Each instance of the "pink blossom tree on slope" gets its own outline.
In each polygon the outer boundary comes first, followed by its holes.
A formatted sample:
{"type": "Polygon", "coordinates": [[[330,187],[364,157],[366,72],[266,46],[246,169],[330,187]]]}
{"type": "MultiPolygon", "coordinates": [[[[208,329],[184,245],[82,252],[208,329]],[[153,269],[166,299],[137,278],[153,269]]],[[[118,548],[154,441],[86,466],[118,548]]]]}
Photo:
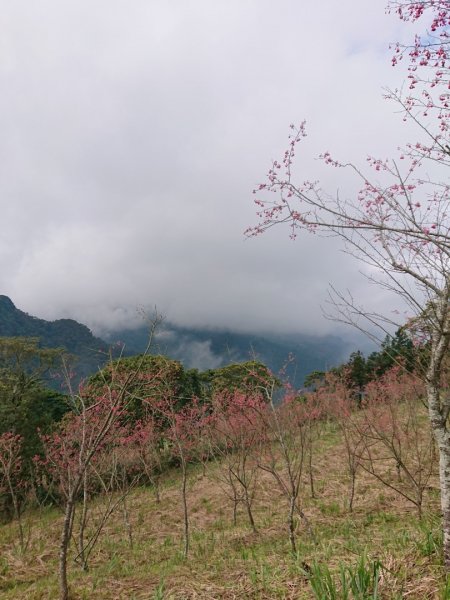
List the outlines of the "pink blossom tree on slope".
{"type": "MultiPolygon", "coordinates": [[[[405,21],[429,22],[423,37],[417,37],[410,46],[394,46],[393,65],[403,60],[408,62],[408,89],[406,94],[395,90],[387,95],[400,106],[404,119],[418,126],[418,141],[401,149],[398,159],[384,160],[368,157],[370,176],[354,164],[342,163],[326,152],[321,157],[325,164],[336,169],[350,169],[361,183],[359,193],[349,200],[325,193],[317,182],[305,180],[296,181],[293,171],[294,154],[306,134],[305,124],[292,128],[289,145],[282,160],[273,162],[266,181],[255,190],[259,223],[247,230],[247,235],[257,235],[278,224],[288,225],[292,239],[302,230],[339,236],[347,250],[370,268],[371,279],[401,297],[421,325],[420,329],[429,350],[424,376],[430,421],[439,451],[441,499],[443,519],[445,566],[450,571],[450,395],[443,377],[443,369],[450,342],[450,186],[448,182],[448,167],[450,163],[449,110],[450,0],[392,0],[389,9],[405,21]]],[[[370,323],[385,327],[389,320],[388,315],[369,313],[357,306],[351,297],[334,292],[334,301],[342,320],[354,324],[366,316],[370,323]]]]}

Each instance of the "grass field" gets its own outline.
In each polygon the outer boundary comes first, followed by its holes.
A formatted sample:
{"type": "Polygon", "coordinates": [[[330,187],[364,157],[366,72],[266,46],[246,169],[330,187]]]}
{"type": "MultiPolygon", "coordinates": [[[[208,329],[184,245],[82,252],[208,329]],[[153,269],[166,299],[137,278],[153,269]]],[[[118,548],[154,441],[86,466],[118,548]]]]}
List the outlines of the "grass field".
{"type": "MultiPolygon", "coordinates": [[[[364,472],[359,472],[353,513],[348,511],[348,486],[344,446],[334,424],[323,424],[314,464],[316,498],[311,498],[308,473],[304,478],[302,507],[312,527],[313,534],[301,519],[297,521],[298,551],[294,556],[290,551],[286,522],[287,510],[286,501],[267,474],[262,473],[254,504],[257,533],[250,531],[243,508],[239,513],[237,525],[233,525],[232,507],[214,475],[217,465],[210,464],[205,473],[199,465],[191,467],[188,497],[191,525],[191,551],[187,560],[182,555],[182,516],[178,472],[167,473],[161,489],[161,501],[158,505],[150,488],[137,488],[128,496],[127,505],[132,535],[132,546],[128,527],[120,509],[109,520],[91,556],[89,572],[85,572],[69,558],[71,598],[88,600],[141,599],[246,599],[369,598],[450,599],[450,585],[443,574],[437,479],[433,478],[427,492],[422,520],[406,500],[364,472]]],[[[0,527],[0,598],[36,600],[58,598],[57,565],[59,534],[63,516],[54,508],[46,508],[24,516],[30,537],[28,551],[22,555],[17,544],[17,524],[11,523],[0,527]]],[[[104,500],[97,498],[92,504],[91,525],[95,520],[104,500]]]]}

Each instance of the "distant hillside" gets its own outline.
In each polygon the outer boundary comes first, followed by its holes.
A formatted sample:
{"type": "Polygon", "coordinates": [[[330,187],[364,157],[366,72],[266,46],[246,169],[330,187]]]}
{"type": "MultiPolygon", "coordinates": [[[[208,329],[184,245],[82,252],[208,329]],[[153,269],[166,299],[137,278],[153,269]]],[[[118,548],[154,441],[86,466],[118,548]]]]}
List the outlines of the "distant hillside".
{"type": "Polygon", "coordinates": [[[4,295],[0,295],[0,336],[5,337],[38,337],[43,347],[62,347],[77,357],[76,371],[79,378],[85,377],[98,370],[99,366],[104,364],[108,351],[108,345],[102,340],[94,336],[90,330],[85,326],[72,319],[61,319],[51,322],[31,316],[15,307],[10,298],[4,295]]]}
{"type": "MultiPolygon", "coordinates": [[[[291,355],[293,359],[287,370],[293,384],[301,386],[306,375],[315,370],[325,370],[344,362],[355,348],[351,342],[332,335],[318,336],[297,334],[287,335],[253,335],[221,330],[207,329],[182,328],[170,324],[165,324],[156,337],[154,351],[180,360],[186,368],[196,368],[203,370],[220,367],[233,362],[245,361],[254,355],[275,372],[279,372],[291,355]]],[[[126,354],[135,354],[144,351],[148,341],[148,328],[142,328],[116,331],[109,333],[106,339],[111,343],[119,341],[125,345],[126,354]]]]}
{"type": "MultiPolygon", "coordinates": [[[[315,370],[325,370],[344,362],[355,348],[352,342],[332,335],[318,336],[297,334],[287,335],[253,335],[222,330],[186,328],[178,327],[165,322],[156,337],[151,353],[160,353],[181,361],[185,367],[205,370],[219,367],[235,362],[245,361],[254,356],[277,373],[292,356],[287,372],[294,385],[301,386],[306,375],[315,370]]],[[[143,352],[148,342],[148,327],[108,332],[106,341],[94,336],[86,326],[71,319],[61,319],[51,322],[31,316],[16,308],[8,296],[0,295],[0,336],[17,336],[38,337],[43,347],[63,347],[78,358],[76,373],[80,379],[97,371],[107,359],[109,346],[119,342],[125,344],[124,355],[131,355],[143,352]]]]}

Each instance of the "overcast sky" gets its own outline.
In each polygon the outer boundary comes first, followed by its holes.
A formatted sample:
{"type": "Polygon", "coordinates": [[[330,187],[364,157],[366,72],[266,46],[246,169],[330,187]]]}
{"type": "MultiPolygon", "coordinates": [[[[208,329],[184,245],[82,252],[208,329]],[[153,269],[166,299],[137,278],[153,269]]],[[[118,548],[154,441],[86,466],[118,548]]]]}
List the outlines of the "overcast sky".
{"type": "MultiPolygon", "coordinates": [[[[309,136],[298,158],[298,177],[319,178],[330,191],[336,188],[335,173],[314,159],[326,149],[339,158],[364,164],[367,153],[389,156],[409,135],[394,106],[382,98],[383,86],[400,87],[405,72],[391,67],[389,43],[412,35],[394,15],[385,14],[385,0],[323,0],[319,3],[296,0],[44,0],[4,0],[0,4],[0,157],[1,191],[0,293],[10,296],[19,308],[42,318],[76,317],[97,331],[135,319],[137,306],[157,306],[169,320],[181,325],[214,326],[251,331],[281,331],[326,332],[335,328],[319,311],[329,283],[352,292],[358,299],[393,308],[392,302],[360,277],[358,263],[338,251],[336,242],[307,235],[292,243],[283,228],[273,229],[260,238],[244,241],[243,230],[256,222],[252,188],[263,179],[272,159],[280,158],[286,146],[290,123],[307,119],[309,136]]],[[[355,192],[352,179],[339,183],[341,195],[355,192]]]]}

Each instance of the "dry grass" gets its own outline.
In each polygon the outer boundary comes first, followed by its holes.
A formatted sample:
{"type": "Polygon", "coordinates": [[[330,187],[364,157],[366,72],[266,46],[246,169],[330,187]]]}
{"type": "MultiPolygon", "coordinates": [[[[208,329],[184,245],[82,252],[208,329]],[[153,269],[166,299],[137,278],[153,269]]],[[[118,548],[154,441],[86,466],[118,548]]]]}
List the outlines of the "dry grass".
{"type": "MultiPolygon", "coordinates": [[[[366,553],[369,561],[377,558],[383,565],[380,581],[380,598],[417,600],[450,598],[443,590],[445,583],[441,562],[439,541],[438,494],[432,488],[427,495],[423,520],[419,521],[413,507],[400,496],[363,472],[359,474],[353,513],[347,511],[348,485],[344,446],[332,425],[325,425],[318,443],[314,467],[316,498],[310,498],[309,478],[305,475],[302,505],[312,525],[316,540],[312,538],[303,522],[298,523],[299,556],[294,557],[290,554],[286,528],[286,503],[267,474],[262,474],[255,503],[255,517],[259,534],[250,532],[244,511],[240,511],[237,527],[232,526],[232,508],[214,478],[203,477],[200,467],[193,467],[190,474],[189,500],[192,538],[191,555],[186,562],[181,556],[182,516],[177,474],[169,474],[163,487],[161,504],[156,503],[151,489],[137,489],[129,496],[128,505],[134,538],[133,549],[129,545],[124,522],[119,511],[108,523],[92,556],[89,573],[83,573],[71,560],[69,566],[73,599],[105,600],[162,599],[183,600],[306,599],[314,597],[302,567],[303,561],[310,565],[316,562],[328,565],[332,572],[338,573],[340,564],[354,565],[361,554],[366,553]]],[[[57,598],[57,561],[59,530],[63,519],[54,508],[30,515],[31,531],[30,546],[25,556],[21,555],[15,542],[15,523],[0,527],[0,598],[38,600],[57,598]]],[[[96,499],[92,511],[92,520],[101,505],[101,499],[96,499]]]]}

